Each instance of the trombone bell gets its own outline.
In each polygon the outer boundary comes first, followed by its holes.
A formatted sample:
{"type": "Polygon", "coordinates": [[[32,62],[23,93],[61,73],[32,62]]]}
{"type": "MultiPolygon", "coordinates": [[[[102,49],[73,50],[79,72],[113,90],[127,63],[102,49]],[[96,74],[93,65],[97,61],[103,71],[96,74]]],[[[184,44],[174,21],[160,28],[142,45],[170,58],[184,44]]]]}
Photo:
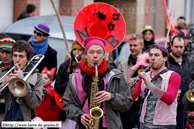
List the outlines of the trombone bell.
{"type": "Polygon", "coordinates": [[[190,102],[194,103],[194,90],[189,90],[187,93],[187,97],[190,102]]]}
{"type": "Polygon", "coordinates": [[[27,84],[26,83],[23,79],[18,78],[15,78],[11,79],[8,86],[10,91],[14,96],[19,97],[24,97],[28,92],[27,84]]]}

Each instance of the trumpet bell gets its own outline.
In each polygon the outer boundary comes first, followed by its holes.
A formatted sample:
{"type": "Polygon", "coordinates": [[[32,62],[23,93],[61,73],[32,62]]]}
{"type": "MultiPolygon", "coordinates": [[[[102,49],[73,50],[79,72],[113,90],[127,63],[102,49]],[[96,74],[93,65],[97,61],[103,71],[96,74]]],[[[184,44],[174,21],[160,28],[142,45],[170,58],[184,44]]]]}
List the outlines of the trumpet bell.
{"type": "Polygon", "coordinates": [[[190,102],[194,103],[194,90],[189,90],[187,93],[187,97],[190,102]]]}
{"type": "Polygon", "coordinates": [[[27,85],[25,81],[19,78],[14,78],[10,80],[8,87],[10,91],[13,95],[17,97],[21,97],[25,96],[28,92],[28,90],[27,85]]]}

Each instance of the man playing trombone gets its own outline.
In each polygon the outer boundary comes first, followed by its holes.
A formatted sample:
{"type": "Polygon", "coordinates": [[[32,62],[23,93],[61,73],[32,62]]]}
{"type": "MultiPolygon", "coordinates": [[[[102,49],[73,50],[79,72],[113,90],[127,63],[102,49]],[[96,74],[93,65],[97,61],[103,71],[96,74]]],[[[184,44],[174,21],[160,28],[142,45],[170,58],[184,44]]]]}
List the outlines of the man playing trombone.
{"type": "Polygon", "coordinates": [[[27,42],[23,40],[18,40],[14,45],[11,52],[13,60],[10,61],[9,65],[9,69],[16,68],[13,70],[9,70],[9,72],[13,72],[6,76],[4,81],[1,85],[0,96],[1,99],[4,99],[4,103],[1,103],[0,106],[1,110],[3,107],[4,111],[0,112],[0,121],[29,121],[36,116],[36,112],[35,109],[40,105],[42,96],[43,81],[42,80],[41,74],[36,73],[36,70],[33,69],[34,63],[28,63],[32,57],[33,55],[33,49],[31,45],[27,42]],[[19,78],[24,80],[25,75],[29,75],[28,79],[25,81],[26,85],[26,87],[21,90],[22,91],[18,90],[22,85],[24,83],[17,81],[16,82],[14,88],[10,88],[10,84],[12,79],[15,78],[19,78]],[[19,95],[15,96],[14,97],[13,93],[20,93],[19,95]],[[26,72],[32,72],[31,76],[26,72]],[[23,93],[24,90],[26,93],[23,93]],[[24,94],[24,96],[20,95],[24,94]],[[3,90],[1,89],[4,88],[3,90]]]}

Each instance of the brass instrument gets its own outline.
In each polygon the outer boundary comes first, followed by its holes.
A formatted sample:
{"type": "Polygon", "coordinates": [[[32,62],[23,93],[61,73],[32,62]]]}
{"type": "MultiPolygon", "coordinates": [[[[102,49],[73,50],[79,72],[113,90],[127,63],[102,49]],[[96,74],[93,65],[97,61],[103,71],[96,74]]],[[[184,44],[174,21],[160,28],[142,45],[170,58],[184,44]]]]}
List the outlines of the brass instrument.
{"type": "Polygon", "coordinates": [[[95,75],[94,82],[91,83],[91,87],[90,102],[89,107],[91,119],[89,125],[89,129],[99,129],[100,119],[101,118],[103,114],[103,110],[100,108],[101,104],[97,103],[95,100],[95,96],[94,96],[98,91],[98,74],[97,65],[98,65],[96,61],[94,62],[95,70],[96,74],[95,75]]]}
{"type": "MultiPolygon", "coordinates": [[[[21,97],[25,96],[28,92],[28,90],[26,82],[25,82],[32,73],[40,63],[43,60],[44,56],[45,55],[36,55],[32,57],[32,58],[22,70],[24,71],[26,68],[30,63],[34,63],[36,62],[35,66],[33,67],[23,79],[19,78],[17,78],[17,77],[10,80],[9,83],[7,83],[4,87],[0,89],[0,92],[8,86],[9,89],[12,94],[16,97],[21,97]]],[[[14,65],[0,80],[2,79],[10,73],[15,67],[14,65]]]]}
{"type": "Polygon", "coordinates": [[[75,57],[76,62],[79,63],[80,63],[80,60],[79,62],[77,58],[79,55],[80,54],[76,54],[75,57]]]}
{"type": "Polygon", "coordinates": [[[186,95],[187,95],[187,99],[191,102],[194,103],[194,88],[193,90],[189,90],[186,95]]]}

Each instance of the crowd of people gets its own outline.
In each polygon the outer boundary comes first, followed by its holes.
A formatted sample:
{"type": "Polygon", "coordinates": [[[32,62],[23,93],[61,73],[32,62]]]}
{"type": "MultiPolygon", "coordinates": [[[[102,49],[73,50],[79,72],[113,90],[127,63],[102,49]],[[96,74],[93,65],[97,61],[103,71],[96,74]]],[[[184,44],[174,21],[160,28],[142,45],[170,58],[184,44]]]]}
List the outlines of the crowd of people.
{"type": "Polygon", "coordinates": [[[176,29],[176,35],[170,40],[168,48],[160,44],[154,43],[155,35],[154,29],[149,25],[144,26],[141,34],[132,34],[129,40],[129,50],[131,53],[128,58],[120,63],[118,67],[112,62],[110,62],[110,53],[105,52],[106,42],[104,39],[97,37],[90,37],[84,40],[84,46],[81,45],[78,40],[74,40],[71,47],[71,51],[68,51],[65,56],[64,61],[60,66],[57,73],[57,51],[50,47],[48,42],[48,38],[50,30],[49,26],[42,24],[34,27],[34,34],[31,42],[20,40],[16,41],[3,33],[0,34],[0,54],[1,62],[0,77],[7,76],[0,80],[0,121],[33,121],[37,120],[46,121],[61,121],[61,129],[92,129],[93,127],[101,129],[130,129],[134,128],[145,129],[185,129],[188,117],[188,111],[194,111],[194,104],[187,95],[188,91],[194,88],[194,56],[192,37],[188,31],[188,27],[183,24],[184,17],[179,17],[176,29]],[[25,81],[25,89],[20,89],[21,83],[16,83],[14,89],[7,86],[13,79],[17,78],[24,79],[28,72],[33,71],[25,81]],[[30,61],[34,55],[44,55],[44,59],[39,64],[36,69],[33,69],[35,63],[30,61]],[[150,68],[148,72],[143,71],[149,66],[150,68]],[[55,79],[55,85],[51,85],[55,79]],[[138,82],[130,86],[134,81],[138,82]],[[93,111],[99,112],[96,114],[91,112],[93,111]]]}

